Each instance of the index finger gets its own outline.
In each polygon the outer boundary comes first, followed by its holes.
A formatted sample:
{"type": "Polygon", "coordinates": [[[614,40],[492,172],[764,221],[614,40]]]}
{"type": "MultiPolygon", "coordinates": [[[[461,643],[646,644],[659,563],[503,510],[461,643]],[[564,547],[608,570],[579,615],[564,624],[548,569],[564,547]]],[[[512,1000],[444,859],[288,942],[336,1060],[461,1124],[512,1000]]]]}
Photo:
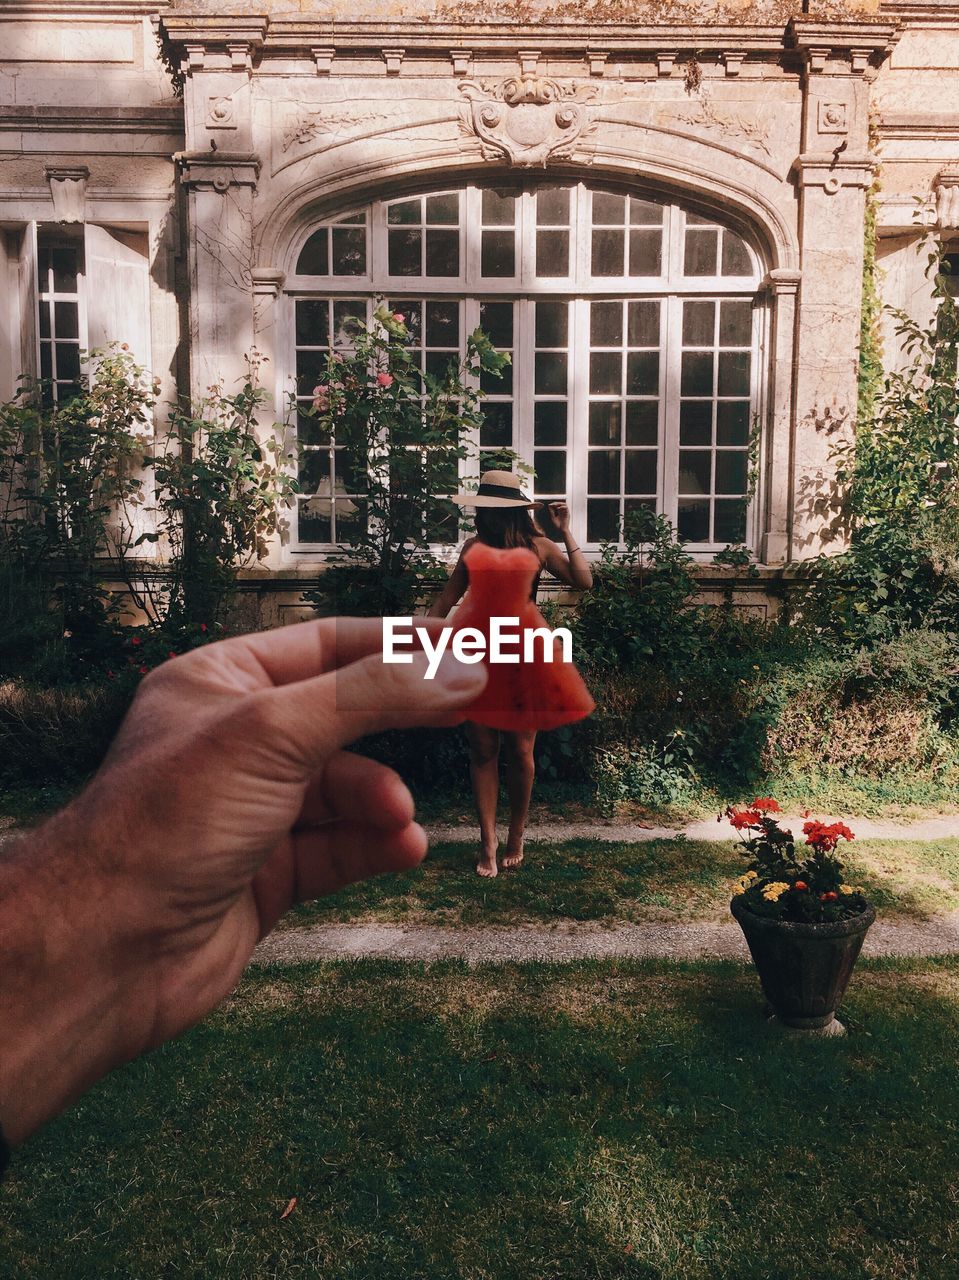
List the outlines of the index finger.
{"type": "MultiPolygon", "coordinates": [[[[248,669],[254,663],[270,683],[276,686],[299,682],[352,663],[382,650],[382,618],[334,617],[283,626],[272,630],[244,635],[221,642],[224,660],[248,669]]],[[[432,636],[448,624],[443,618],[415,618],[414,627],[425,626],[432,636]]],[[[414,648],[422,648],[414,628],[414,648]]]]}

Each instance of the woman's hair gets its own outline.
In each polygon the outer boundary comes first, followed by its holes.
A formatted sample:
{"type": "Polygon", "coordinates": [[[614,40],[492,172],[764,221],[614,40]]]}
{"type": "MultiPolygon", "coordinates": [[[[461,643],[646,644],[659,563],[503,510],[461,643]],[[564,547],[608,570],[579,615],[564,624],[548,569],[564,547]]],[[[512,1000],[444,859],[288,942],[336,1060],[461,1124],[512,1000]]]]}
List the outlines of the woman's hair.
{"type": "Polygon", "coordinates": [[[532,549],[539,532],[533,522],[528,508],[518,507],[477,507],[475,511],[475,523],[476,533],[479,540],[493,547],[503,548],[526,547],[532,549]]]}

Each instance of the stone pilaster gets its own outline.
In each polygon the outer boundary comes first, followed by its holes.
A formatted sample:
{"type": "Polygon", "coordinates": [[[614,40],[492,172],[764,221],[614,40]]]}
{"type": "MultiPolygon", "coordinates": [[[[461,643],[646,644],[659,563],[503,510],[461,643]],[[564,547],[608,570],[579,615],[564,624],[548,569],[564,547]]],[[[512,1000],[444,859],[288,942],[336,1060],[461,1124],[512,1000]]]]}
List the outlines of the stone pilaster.
{"type": "Polygon", "coordinates": [[[799,271],[782,268],[772,271],[764,282],[770,306],[768,407],[766,417],[766,441],[763,492],[767,495],[758,557],[766,564],[780,564],[789,559],[792,516],[793,473],[795,440],[793,405],[794,368],[797,362],[797,298],[801,276],[799,271]]]}

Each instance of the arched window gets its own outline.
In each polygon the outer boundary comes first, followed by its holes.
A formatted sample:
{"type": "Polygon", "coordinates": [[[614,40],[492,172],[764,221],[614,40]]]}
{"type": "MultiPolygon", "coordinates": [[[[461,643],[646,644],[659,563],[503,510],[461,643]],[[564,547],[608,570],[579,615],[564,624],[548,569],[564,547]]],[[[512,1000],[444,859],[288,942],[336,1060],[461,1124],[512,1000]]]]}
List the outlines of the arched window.
{"type": "MultiPolygon", "coordinates": [[[[287,287],[293,298],[298,394],[307,398],[348,316],[368,316],[381,298],[409,318],[424,368],[440,372],[478,324],[513,358],[506,379],[490,379],[479,446],[488,453],[511,447],[535,468],[535,496],[567,498],[576,528],[589,548],[621,535],[623,517],[639,506],[666,513],[694,552],[749,540],[748,483],[750,439],[759,408],[761,317],[755,303],[760,274],[758,255],[735,230],[678,205],[582,184],[473,187],[381,200],[316,227],[301,246],[287,287]]],[[[303,497],[298,529],[300,549],[348,543],[355,520],[362,519],[362,460],[344,458],[334,441],[311,438],[304,419],[303,497]]],[[[434,536],[455,542],[459,531],[449,523],[434,536]]]]}

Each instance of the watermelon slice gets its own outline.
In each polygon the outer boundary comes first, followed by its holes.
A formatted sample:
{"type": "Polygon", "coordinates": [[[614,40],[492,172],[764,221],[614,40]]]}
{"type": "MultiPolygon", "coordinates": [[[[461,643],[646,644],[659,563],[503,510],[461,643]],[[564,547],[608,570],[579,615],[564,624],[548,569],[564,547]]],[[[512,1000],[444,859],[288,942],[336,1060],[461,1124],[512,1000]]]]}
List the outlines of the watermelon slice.
{"type": "Polygon", "coordinates": [[[533,661],[524,661],[523,634],[531,628],[546,628],[548,624],[530,597],[531,583],[541,564],[535,552],[524,548],[498,549],[477,541],[467,552],[465,559],[470,587],[452,622],[456,630],[475,627],[486,639],[489,648],[490,619],[494,616],[519,619],[519,646],[510,650],[521,658],[518,664],[492,663],[485,657],[490,679],[481,695],[462,712],[462,718],[484,726],[509,731],[547,730],[585,718],[596,706],[573,662],[563,662],[560,642],[553,643],[553,662],[545,661],[543,639],[536,638],[533,661]]]}

